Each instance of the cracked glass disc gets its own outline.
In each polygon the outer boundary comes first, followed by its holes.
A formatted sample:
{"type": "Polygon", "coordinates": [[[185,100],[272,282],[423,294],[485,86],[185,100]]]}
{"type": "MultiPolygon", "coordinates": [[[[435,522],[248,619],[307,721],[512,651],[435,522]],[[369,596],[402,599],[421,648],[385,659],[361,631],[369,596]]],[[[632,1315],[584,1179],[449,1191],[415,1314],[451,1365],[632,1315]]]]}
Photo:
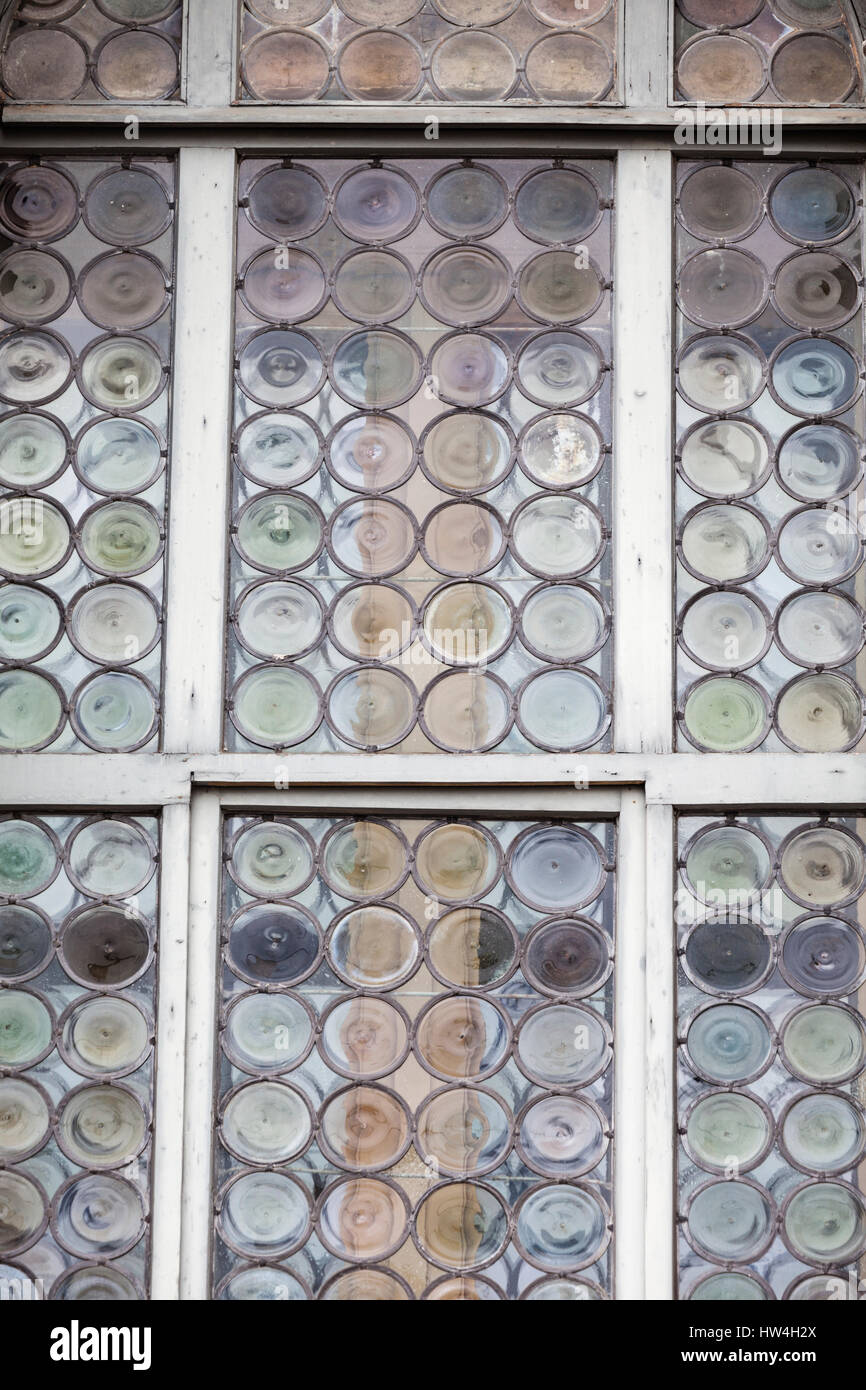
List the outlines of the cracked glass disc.
{"type": "Polygon", "coordinates": [[[772,1139],[772,1125],[767,1114],[757,1102],[747,1096],[728,1092],[720,1092],[703,1097],[690,1113],[685,1136],[689,1154],[701,1166],[710,1169],[724,1169],[736,1163],[742,1171],[753,1167],[767,1149],[772,1139]]]}

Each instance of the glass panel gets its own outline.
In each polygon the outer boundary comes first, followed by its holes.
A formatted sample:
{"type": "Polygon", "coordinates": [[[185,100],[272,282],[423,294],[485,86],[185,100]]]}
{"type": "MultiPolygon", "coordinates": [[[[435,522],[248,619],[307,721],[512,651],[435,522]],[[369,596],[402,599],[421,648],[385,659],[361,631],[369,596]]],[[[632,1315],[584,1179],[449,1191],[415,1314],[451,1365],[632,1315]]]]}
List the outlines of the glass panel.
{"type": "Polygon", "coordinates": [[[160,720],[161,648],[169,404],[168,375],[172,327],[174,165],[167,160],[77,160],[9,165],[0,181],[0,222],[5,250],[0,258],[0,312],[9,326],[0,345],[0,750],[124,751],[157,747],[160,720]]]}
{"type": "Polygon", "coordinates": [[[864,643],[864,571],[862,238],[859,164],[782,164],[773,162],[681,163],[678,168],[677,557],[679,747],[721,752],[774,751],[837,752],[861,747],[863,734],[864,643]]]}
{"type": "Polygon", "coordinates": [[[227,1299],[516,1300],[600,1299],[611,1295],[614,886],[615,829],[612,823],[231,817],[226,823],[216,1171],[215,1297],[227,1299]]]}
{"type": "Polygon", "coordinates": [[[859,1263],[866,1252],[866,1199],[863,1194],[866,1117],[863,1100],[866,1071],[866,822],[861,817],[795,816],[681,817],[679,822],[678,969],[679,1191],[681,1229],[678,1238],[680,1298],[698,1300],[842,1300],[858,1298],[859,1263]]]}
{"type": "Polygon", "coordinates": [[[615,100],[617,0],[442,0],[252,0],[244,0],[241,22],[240,94],[243,100],[273,103],[429,103],[482,105],[533,104],[579,105],[615,100]]]}
{"type": "Polygon", "coordinates": [[[180,0],[78,0],[13,0],[15,13],[5,39],[2,61],[2,90],[13,101],[52,103],[118,101],[144,103],[178,97],[183,9],[180,0]]]}
{"type": "Polygon", "coordinates": [[[339,160],[303,165],[247,160],[240,170],[233,522],[231,551],[230,748],[403,749],[410,752],[608,748],[611,711],[610,552],[611,163],[424,161],[354,165],[339,160]]]}
{"type": "Polygon", "coordinates": [[[61,816],[11,812],[0,816],[0,1287],[5,1299],[132,1300],[145,1298],[149,1283],[149,1238],[156,989],[159,821],[153,816],[61,816]]]}
{"type": "Polygon", "coordinates": [[[841,0],[676,0],[675,43],[676,99],[718,105],[824,106],[855,105],[862,101],[862,83],[859,39],[841,0]]]}

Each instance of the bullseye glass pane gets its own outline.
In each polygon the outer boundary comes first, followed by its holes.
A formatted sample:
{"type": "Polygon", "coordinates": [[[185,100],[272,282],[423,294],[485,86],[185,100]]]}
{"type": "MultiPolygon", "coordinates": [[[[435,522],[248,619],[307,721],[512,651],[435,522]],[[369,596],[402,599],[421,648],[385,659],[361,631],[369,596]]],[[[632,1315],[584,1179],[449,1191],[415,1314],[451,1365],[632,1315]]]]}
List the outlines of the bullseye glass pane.
{"type": "Polygon", "coordinates": [[[866,1249],[866,1208],[861,1190],[866,1137],[863,1085],[866,1074],[866,1018],[863,1013],[866,954],[862,917],[866,894],[866,823],[862,817],[816,812],[815,816],[733,813],[723,819],[688,814],[678,817],[677,970],[678,1193],[678,1297],[709,1302],[744,1297],[808,1300],[857,1297],[860,1261],[866,1249]]]}
{"type": "Polygon", "coordinates": [[[218,1299],[519,1299],[547,1276],[556,1276],[561,1298],[612,1297],[612,1246],[615,825],[611,822],[529,822],[407,816],[347,818],[230,813],[225,820],[214,1186],[213,1294],[218,1299]]]}
{"type": "MultiPolygon", "coordinates": [[[[233,750],[456,752],[610,749],[612,739],[612,526],[611,299],[613,168],[607,161],[454,160],[420,158],[364,162],[241,160],[238,231],[226,748],[233,750]]],[[[731,446],[745,466],[764,467],[760,437],[744,433],[731,446]]],[[[743,547],[760,559],[766,537],[759,521],[745,529],[743,547]]]]}

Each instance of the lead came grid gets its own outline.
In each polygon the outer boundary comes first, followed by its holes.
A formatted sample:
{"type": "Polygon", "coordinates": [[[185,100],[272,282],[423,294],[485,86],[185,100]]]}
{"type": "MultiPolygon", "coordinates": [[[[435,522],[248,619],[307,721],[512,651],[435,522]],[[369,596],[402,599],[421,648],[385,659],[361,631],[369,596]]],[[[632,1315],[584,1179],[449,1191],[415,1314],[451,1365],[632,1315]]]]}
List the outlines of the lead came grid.
{"type": "Polygon", "coordinates": [[[0,336],[0,751],[126,751],[157,746],[160,721],[166,485],[170,389],[168,377],[172,333],[174,166],[169,160],[37,160],[7,166],[0,183],[0,309],[6,329],[0,336]]]}
{"type": "Polygon", "coordinates": [[[614,823],[248,818],[226,820],[216,1161],[214,1296],[227,1299],[598,1299],[612,1294],[614,823]]]}
{"type": "Polygon", "coordinates": [[[0,815],[0,1286],[6,1299],[124,1300],[145,1298],[149,1283],[151,1155],[156,991],[158,820],[154,817],[12,814],[0,815]]]}
{"type": "Polygon", "coordinates": [[[611,716],[610,395],[611,164],[501,161],[278,164],[245,160],[240,169],[228,747],[400,748],[408,752],[608,748],[611,716]]]}
{"type": "Polygon", "coordinates": [[[476,104],[583,104],[615,100],[617,0],[338,0],[247,0],[241,7],[240,93],[242,100],[286,103],[345,102],[476,104]]]}
{"type": "Polygon", "coordinates": [[[675,44],[676,97],[687,101],[748,106],[755,102],[772,106],[855,105],[862,102],[862,62],[857,28],[844,12],[841,0],[676,0],[675,44]]]}
{"type": "Polygon", "coordinates": [[[124,101],[146,102],[164,100],[177,96],[183,16],[182,0],[11,0],[14,14],[6,36],[2,60],[2,90],[10,100],[45,103],[124,101]]]}
{"type": "Polygon", "coordinates": [[[815,814],[795,816],[680,817],[679,824],[678,928],[679,1240],[680,1298],[712,1301],[726,1299],[857,1300],[866,1274],[866,1200],[863,1195],[866,1101],[866,851],[863,819],[815,814]]]}
{"type": "Polygon", "coordinates": [[[864,640],[863,359],[861,164],[680,163],[677,182],[678,324],[676,480],[679,746],[721,752],[785,750],[826,753],[857,749],[863,737],[864,640]]]}

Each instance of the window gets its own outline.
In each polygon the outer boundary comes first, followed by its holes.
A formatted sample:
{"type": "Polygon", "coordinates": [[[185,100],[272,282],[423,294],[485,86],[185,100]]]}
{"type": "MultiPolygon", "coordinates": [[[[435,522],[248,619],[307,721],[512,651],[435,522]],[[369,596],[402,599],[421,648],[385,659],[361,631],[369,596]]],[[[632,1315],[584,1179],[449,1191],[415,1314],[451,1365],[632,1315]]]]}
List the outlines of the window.
{"type": "Polygon", "coordinates": [[[371,1301],[855,1300],[863,1295],[864,783],[863,385],[862,4],[839,0],[544,2],[163,0],[32,0],[5,8],[0,33],[4,152],[0,184],[0,1186],[0,1298],[371,1301]]]}

